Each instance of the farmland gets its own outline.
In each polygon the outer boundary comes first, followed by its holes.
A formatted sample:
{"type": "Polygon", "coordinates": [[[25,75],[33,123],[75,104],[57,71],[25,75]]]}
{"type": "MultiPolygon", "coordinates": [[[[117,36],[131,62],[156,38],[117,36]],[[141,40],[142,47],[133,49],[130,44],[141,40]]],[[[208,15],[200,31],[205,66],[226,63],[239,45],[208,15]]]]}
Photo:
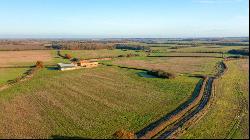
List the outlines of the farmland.
{"type": "Polygon", "coordinates": [[[76,136],[96,138],[106,138],[111,137],[114,132],[121,128],[136,131],[140,129],[153,120],[177,107],[180,103],[186,100],[191,94],[195,86],[199,79],[195,78],[181,77],[174,80],[152,79],[143,78],[136,75],[137,71],[129,70],[121,70],[117,68],[112,68],[103,66],[93,70],[88,69],[78,70],[73,73],[69,72],[62,72],[43,70],[38,73],[32,80],[17,85],[10,89],[2,91],[0,96],[1,102],[1,121],[0,136],[16,138],[20,137],[29,138],[51,137],[52,135],[69,136],[76,136]],[[93,84],[99,88],[93,88],[93,84]],[[16,131],[9,131],[14,128],[16,131]],[[37,131],[36,127],[41,129],[37,131]],[[179,83],[180,80],[184,82],[179,83]]]}
{"type": "MultiPolygon", "coordinates": [[[[249,78],[248,80],[249,59],[242,58],[225,61],[225,58],[234,55],[228,53],[229,50],[246,48],[246,46],[237,46],[203,45],[194,47],[187,41],[177,44],[173,43],[169,44],[160,43],[152,44],[133,41],[129,41],[129,45],[146,45],[151,50],[103,49],[89,50],[59,50],[62,55],[68,54],[75,58],[82,60],[86,59],[103,58],[109,57],[112,60],[100,60],[99,67],[87,69],[86,68],[69,71],[61,71],[57,70],[56,63],[70,63],[71,61],[58,55],[58,51],[50,48],[43,48],[39,50],[28,50],[10,51],[3,47],[5,51],[0,51],[0,138],[114,138],[113,135],[117,130],[125,130],[134,133],[139,132],[154,122],[165,116],[172,113],[179,118],[164,129],[164,131],[176,124],[196,108],[201,99],[194,104],[190,102],[191,108],[185,110],[187,101],[191,101],[198,98],[198,94],[202,97],[204,93],[209,93],[203,88],[207,82],[206,77],[214,77],[220,70],[219,66],[224,60],[227,67],[227,72],[221,78],[217,79],[213,82],[213,86],[214,96],[207,102],[210,106],[206,108],[207,113],[199,118],[199,121],[193,124],[185,132],[178,135],[178,138],[249,138],[248,127],[249,120],[248,115],[248,94],[249,78]],[[30,79],[13,84],[7,88],[1,89],[1,86],[8,84],[8,81],[19,77],[33,66],[38,61],[42,61],[46,67],[38,69],[30,79]],[[154,69],[176,74],[176,77],[171,79],[154,77],[148,78],[145,71],[154,69]],[[182,105],[182,115],[173,113],[182,105]],[[188,45],[179,45],[182,43],[188,45]]],[[[40,47],[51,42],[47,41],[41,41],[40,47]]],[[[163,131],[156,135],[149,138],[157,138],[163,131]]],[[[29,44],[29,41],[22,44],[29,44]]],[[[242,55],[234,54],[238,56],[242,55]]]]}

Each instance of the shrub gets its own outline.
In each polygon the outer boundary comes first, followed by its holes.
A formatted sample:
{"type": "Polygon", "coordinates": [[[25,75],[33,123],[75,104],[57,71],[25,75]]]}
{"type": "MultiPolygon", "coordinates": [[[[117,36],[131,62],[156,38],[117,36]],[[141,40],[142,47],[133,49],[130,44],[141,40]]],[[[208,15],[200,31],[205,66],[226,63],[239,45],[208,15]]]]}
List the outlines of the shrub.
{"type": "Polygon", "coordinates": [[[126,55],[128,56],[125,57],[131,57],[140,56],[137,54],[130,54],[132,53],[126,55]]]}
{"type": "Polygon", "coordinates": [[[162,78],[172,79],[176,77],[176,75],[172,73],[166,72],[162,70],[150,70],[152,71],[147,71],[147,74],[156,76],[162,78]]]}
{"type": "Polygon", "coordinates": [[[115,47],[116,49],[129,50],[147,50],[151,48],[147,46],[136,45],[128,44],[116,44],[115,47]]]}
{"type": "Polygon", "coordinates": [[[122,129],[120,130],[119,130],[113,134],[114,137],[118,139],[135,139],[136,137],[134,133],[126,131],[122,129]]]}
{"type": "Polygon", "coordinates": [[[118,57],[125,57],[125,55],[118,55],[118,57]]]}
{"type": "Polygon", "coordinates": [[[37,61],[36,63],[36,67],[39,68],[44,68],[43,62],[41,61],[37,61]]]}

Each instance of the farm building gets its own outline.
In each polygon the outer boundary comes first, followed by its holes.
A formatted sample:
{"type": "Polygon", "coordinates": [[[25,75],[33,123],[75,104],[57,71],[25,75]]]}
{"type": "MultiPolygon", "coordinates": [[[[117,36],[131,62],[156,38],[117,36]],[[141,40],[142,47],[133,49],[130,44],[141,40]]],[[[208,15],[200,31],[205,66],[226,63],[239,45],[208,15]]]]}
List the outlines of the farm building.
{"type": "Polygon", "coordinates": [[[98,62],[94,61],[81,60],[81,61],[76,62],[77,66],[89,68],[96,67],[98,66],[98,62]]]}
{"type": "Polygon", "coordinates": [[[61,63],[56,64],[58,65],[59,70],[63,71],[66,70],[72,70],[76,69],[76,65],[72,64],[74,63],[69,64],[61,63]]]}
{"type": "Polygon", "coordinates": [[[67,70],[71,70],[83,68],[91,68],[96,67],[98,66],[98,62],[94,61],[93,61],[81,60],[83,61],[79,61],[68,64],[63,63],[59,63],[57,64],[59,69],[60,70],[62,71],[67,70]]]}

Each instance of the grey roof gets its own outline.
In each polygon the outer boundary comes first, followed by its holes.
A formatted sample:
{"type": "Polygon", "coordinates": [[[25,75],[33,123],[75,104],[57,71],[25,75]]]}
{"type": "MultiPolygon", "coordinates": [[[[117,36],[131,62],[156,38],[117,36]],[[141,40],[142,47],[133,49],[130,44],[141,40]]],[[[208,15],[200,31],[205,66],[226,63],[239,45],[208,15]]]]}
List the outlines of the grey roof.
{"type": "Polygon", "coordinates": [[[71,63],[71,64],[62,63],[58,63],[59,66],[62,67],[75,67],[75,65],[71,63]]]}

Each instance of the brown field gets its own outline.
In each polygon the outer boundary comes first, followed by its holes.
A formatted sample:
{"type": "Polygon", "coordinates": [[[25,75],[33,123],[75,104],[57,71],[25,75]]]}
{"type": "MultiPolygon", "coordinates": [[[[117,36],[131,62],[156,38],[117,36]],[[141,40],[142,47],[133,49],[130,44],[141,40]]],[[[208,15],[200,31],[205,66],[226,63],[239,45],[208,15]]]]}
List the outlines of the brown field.
{"type": "Polygon", "coordinates": [[[38,61],[38,60],[43,61],[50,61],[52,58],[50,51],[40,50],[38,51],[0,51],[0,67],[6,67],[14,65],[22,64],[23,63],[32,63],[38,61]]]}
{"type": "Polygon", "coordinates": [[[144,60],[135,60],[129,59],[131,60],[125,59],[118,59],[113,62],[113,64],[118,65],[133,67],[139,68],[152,69],[159,69],[171,72],[180,73],[194,73],[207,74],[211,74],[213,71],[216,65],[216,63],[221,59],[215,58],[191,58],[193,57],[187,58],[174,57],[168,58],[163,57],[161,58],[148,58],[144,60]]]}
{"type": "Polygon", "coordinates": [[[47,49],[44,46],[44,45],[49,43],[49,41],[35,40],[0,40],[0,50],[3,51],[12,51],[29,50],[42,50],[47,49]]]}

